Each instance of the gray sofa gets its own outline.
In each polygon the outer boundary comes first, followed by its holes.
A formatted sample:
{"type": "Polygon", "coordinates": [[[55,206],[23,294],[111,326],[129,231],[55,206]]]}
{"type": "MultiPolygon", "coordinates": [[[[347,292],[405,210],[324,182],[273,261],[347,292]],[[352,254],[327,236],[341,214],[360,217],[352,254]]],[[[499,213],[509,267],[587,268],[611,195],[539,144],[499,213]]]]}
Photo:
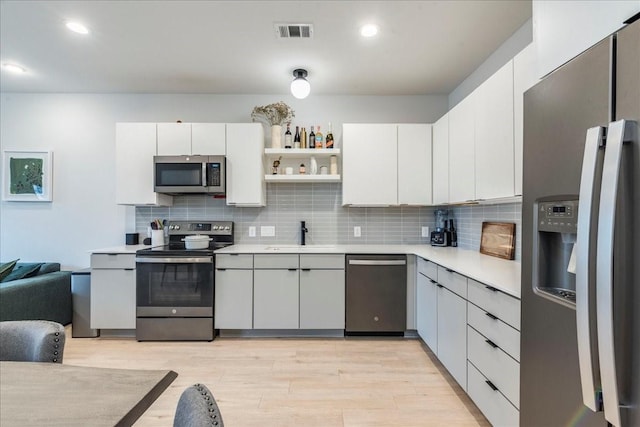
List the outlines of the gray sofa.
{"type": "MultiPolygon", "coordinates": [[[[6,282],[0,282],[0,321],[17,320],[49,320],[65,325],[71,323],[72,317],[71,272],[67,271],[60,271],[60,263],[43,263],[35,276],[6,282]]],[[[19,268],[22,264],[18,263],[15,268],[19,268]]]]}

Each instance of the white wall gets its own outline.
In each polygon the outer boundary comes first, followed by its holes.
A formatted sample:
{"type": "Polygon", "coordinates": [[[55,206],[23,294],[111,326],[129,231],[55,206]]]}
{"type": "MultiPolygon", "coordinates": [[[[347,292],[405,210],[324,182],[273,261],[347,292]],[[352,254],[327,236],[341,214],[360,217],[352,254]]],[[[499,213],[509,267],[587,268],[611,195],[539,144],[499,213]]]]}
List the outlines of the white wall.
{"type": "Polygon", "coordinates": [[[305,100],[297,100],[290,96],[242,95],[50,94],[25,94],[3,93],[0,98],[0,149],[53,150],[53,203],[0,202],[0,260],[45,261],[60,262],[65,270],[89,266],[89,250],[123,244],[125,232],[135,230],[135,209],[115,205],[115,122],[162,122],[180,120],[184,122],[249,122],[253,107],[283,100],[297,112],[293,125],[310,126],[332,122],[337,139],[343,122],[433,122],[447,111],[448,101],[446,96],[395,96],[375,97],[313,96],[305,100]]]}

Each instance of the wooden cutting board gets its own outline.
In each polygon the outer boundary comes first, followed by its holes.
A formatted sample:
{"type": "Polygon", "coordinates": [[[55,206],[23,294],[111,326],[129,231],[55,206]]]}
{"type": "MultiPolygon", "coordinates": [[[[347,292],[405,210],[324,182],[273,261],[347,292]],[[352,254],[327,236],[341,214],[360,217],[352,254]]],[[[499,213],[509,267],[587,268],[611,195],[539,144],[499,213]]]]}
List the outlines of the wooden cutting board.
{"type": "Polygon", "coordinates": [[[482,229],[480,251],[483,254],[493,256],[510,260],[514,260],[515,250],[515,223],[487,222],[482,222],[482,229]]]}

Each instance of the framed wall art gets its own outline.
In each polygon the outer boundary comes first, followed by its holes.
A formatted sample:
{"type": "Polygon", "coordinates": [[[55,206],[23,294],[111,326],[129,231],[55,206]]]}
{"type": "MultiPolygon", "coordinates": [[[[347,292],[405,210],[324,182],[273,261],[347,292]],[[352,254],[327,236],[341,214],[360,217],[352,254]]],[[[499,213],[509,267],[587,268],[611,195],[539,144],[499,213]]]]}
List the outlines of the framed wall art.
{"type": "Polygon", "coordinates": [[[2,169],[2,199],[5,201],[21,201],[48,202],[52,201],[52,159],[53,153],[50,151],[18,151],[6,150],[3,152],[2,169]]]}

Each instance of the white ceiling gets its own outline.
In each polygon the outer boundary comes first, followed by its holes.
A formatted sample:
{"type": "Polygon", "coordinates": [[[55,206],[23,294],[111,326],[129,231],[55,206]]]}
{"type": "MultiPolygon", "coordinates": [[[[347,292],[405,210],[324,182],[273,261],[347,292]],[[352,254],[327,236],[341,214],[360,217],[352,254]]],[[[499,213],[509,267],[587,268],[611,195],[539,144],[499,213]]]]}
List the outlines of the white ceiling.
{"type": "Polygon", "coordinates": [[[28,73],[15,76],[2,69],[0,76],[0,91],[5,92],[195,93],[238,94],[287,94],[294,68],[307,68],[313,94],[336,95],[409,95],[448,94],[531,17],[531,0],[499,1],[123,1],[19,1],[1,0],[0,5],[0,59],[2,63],[14,62],[27,69],[28,73]],[[276,38],[273,24],[278,22],[301,22],[314,24],[314,38],[306,40],[281,40],[276,38]],[[90,35],[82,36],[68,31],[64,25],[66,20],[79,20],[91,29],[90,35]],[[369,21],[378,24],[381,32],[373,39],[361,38],[358,28],[369,21]]]}

